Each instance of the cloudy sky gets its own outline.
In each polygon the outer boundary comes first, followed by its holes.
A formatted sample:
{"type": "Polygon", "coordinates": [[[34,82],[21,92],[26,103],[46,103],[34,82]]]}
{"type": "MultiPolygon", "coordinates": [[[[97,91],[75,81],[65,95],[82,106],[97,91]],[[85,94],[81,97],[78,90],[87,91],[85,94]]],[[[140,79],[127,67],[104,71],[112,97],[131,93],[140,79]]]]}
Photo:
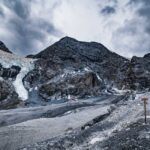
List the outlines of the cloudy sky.
{"type": "Polygon", "coordinates": [[[38,52],[65,36],[69,36],[83,41],[94,41],[99,42],[103,44],[111,50],[116,52],[126,57],[130,57],[134,55],[142,56],[150,51],[150,0],[0,0],[0,40],[4,42],[10,50],[20,55],[25,55],[38,52]]]}

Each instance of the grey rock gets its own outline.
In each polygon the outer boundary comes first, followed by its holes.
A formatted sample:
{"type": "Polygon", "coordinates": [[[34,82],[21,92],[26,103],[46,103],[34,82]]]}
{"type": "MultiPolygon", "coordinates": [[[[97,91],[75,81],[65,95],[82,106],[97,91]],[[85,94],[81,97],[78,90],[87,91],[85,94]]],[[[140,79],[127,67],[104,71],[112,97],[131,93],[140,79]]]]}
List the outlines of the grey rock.
{"type": "Polygon", "coordinates": [[[4,68],[0,63],[0,76],[6,79],[11,78],[16,78],[16,77],[19,73],[21,69],[21,68],[17,66],[13,66],[10,68],[4,68]]]}
{"type": "Polygon", "coordinates": [[[18,94],[16,93],[14,88],[10,82],[8,81],[3,80],[1,81],[0,79],[0,109],[5,109],[16,108],[20,102],[19,97],[18,99],[18,94]]]}

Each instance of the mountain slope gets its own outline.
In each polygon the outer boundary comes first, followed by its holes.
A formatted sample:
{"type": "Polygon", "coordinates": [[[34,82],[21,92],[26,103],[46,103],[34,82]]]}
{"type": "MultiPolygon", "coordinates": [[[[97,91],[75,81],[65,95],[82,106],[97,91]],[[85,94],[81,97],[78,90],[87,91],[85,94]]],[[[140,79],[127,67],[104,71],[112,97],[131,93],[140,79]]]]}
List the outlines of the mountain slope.
{"type": "MultiPolygon", "coordinates": [[[[71,97],[76,98],[85,98],[91,96],[98,96],[109,88],[111,93],[111,87],[122,87],[122,85],[117,83],[119,82],[118,77],[118,68],[119,68],[129,61],[123,57],[122,57],[117,54],[110,51],[105,47],[101,44],[94,42],[81,42],[69,37],[65,37],[51,46],[47,48],[41,52],[31,57],[37,59],[36,66],[34,70],[28,74],[24,80],[28,85],[28,89],[30,88],[35,89],[35,87],[38,87],[39,91],[38,95],[47,101],[54,99],[59,99],[71,97]]],[[[31,91],[32,94],[35,95],[35,91],[31,91]]]]}
{"type": "Polygon", "coordinates": [[[93,42],[81,42],[69,37],[65,37],[51,46],[46,49],[33,57],[34,58],[38,58],[51,60],[51,61],[65,65],[65,67],[74,66],[77,68],[82,67],[88,67],[90,68],[99,74],[102,78],[104,77],[109,80],[116,80],[116,76],[118,68],[119,68],[126,62],[128,62],[128,60],[124,58],[113,52],[109,51],[106,47],[99,43],[93,42]]]}

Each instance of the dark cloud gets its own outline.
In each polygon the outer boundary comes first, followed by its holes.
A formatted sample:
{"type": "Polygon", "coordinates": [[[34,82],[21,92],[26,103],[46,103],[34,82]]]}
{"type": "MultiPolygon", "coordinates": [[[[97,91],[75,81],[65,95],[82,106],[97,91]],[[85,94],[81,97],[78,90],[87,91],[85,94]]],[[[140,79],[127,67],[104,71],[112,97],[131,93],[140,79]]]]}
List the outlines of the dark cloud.
{"type": "MultiPolygon", "coordinates": [[[[146,0],[143,0],[144,5],[143,6],[140,10],[139,8],[138,14],[139,12],[139,15],[146,18],[147,22],[149,22],[149,24],[146,29],[146,31],[149,31],[150,28],[150,1],[146,0]]],[[[149,33],[150,33],[150,32],[149,32],[149,33]]]]}
{"type": "MultiPolygon", "coordinates": [[[[29,53],[34,53],[34,51],[37,51],[36,48],[35,42],[34,41],[44,42],[46,37],[45,32],[48,34],[57,35],[57,31],[52,24],[48,24],[50,23],[43,21],[45,20],[36,20],[33,25],[31,21],[30,20],[25,22],[21,20],[12,20],[14,19],[10,20],[11,24],[9,25],[15,32],[15,34],[17,41],[15,42],[19,44],[15,44],[16,50],[18,52],[20,52],[20,50],[22,50],[21,53],[24,55],[28,52],[29,53]],[[36,27],[34,26],[34,25],[36,25],[36,27]],[[44,29],[44,33],[43,31],[44,29]],[[29,51],[30,49],[30,52],[29,51]]],[[[49,44],[51,44],[50,42],[49,44]]]]}
{"type": "Polygon", "coordinates": [[[7,7],[14,11],[17,15],[23,19],[25,19],[29,16],[30,10],[30,2],[31,1],[27,0],[28,2],[25,3],[25,0],[24,2],[21,0],[12,0],[14,1],[9,0],[5,0],[4,3],[7,7]]]}
{"type": "Polygon", "coordinates": [[[130,0],[129,4],[130,4],[134,6],[139,3],[143,4],[142,5],[142,6],[138,11],[139,14],[143,16],[148,18],[149,20],[150,18],[150,0],[130,0]]]}
{"type": "Polygon", "coordinates": [[[115,13],[115,8],[110,6],[107,6],[101,10],[101,13],[104,14],[111,14],[115,13]]]}
{"type": "MultiPolygon", "coordinates": [[[[38,44],[44,45],[46,40],[49,36],[58,36],[59,32],[54,26],[52,22],[50,22],[50,18],[48,18],[44,19],[39,16],[35,16],[30,17],[31,14],[32,16],[32,9],[37,9],[35,8],[31,8],[31,2],[35,3],[36,5],[36,1],[32,0],[22,1],[24,0],[3,0],[3,6],[10,10],[10,15],[7,11],[5,12],[2,11],[1,6],[0,9],[0,16],[2,16],[1,21],[4,20],[7,22],[3,25],[5,25],[5,29],[2,31],[6,30],[10,32],[14,35],[14,39],[10,39],[2,38],[5,36],[0,36],[1,40],[5,39],[4,40],[4,42],[9,43],[8,45],[15,53],[19,54],[24,55],[37,52],[44,48],[43,46],[38,47],[38,44]],[[14,42],[11,41],[13,40],[14,42]]],[[[49,39],[49,44],[50,46],[51,42],[49,39]]],[[[49,13],[51,13],[51,10],[49,10],[49,13]]]]}
{"type": "Polygon", "coordinates": [[[149,4],[145,6],[145,7],[140,9],[139,12],[140,16],[142,16],[146,18],[147,22],[149,22],[149,24],[146,26],[145,31],[146,32],[150,34],[150,2],[149,3],[149,4]]]}
{"type": "Polygon", "coordinates": [[[143,5],[138,11],[139,14],[143,16],[148,18],[149,20],[150,18],[150,0],[131,0],[130,3],[131,4],[135,6],[138,2],[139,3],[143,4],[143,5]]]}
{"type": "Polygon", "coordinates": [[[14,47],[17,52],[20,52],[20,49],[22,54],[26,54],[28,50],[29,51],[30,50],[31,52],[35,50],[35,46],[32,44],[34,44],[33,42],[36,38],[36,40],[40,40],[43,41],[45,37],[44,33],[40,32],[42,31],[37,31],[36,28],[34,28],[30,22],[26,22],[18,20],[11,19],[10,22],[12,23],[8,26],[14,30],[14,33],[16,40],[15,46],[17,47],[14,47]]]}
{"type": "MultiPolygon", "coordinates": [[[[145,27],[145,33],[147,33],[149,35],[149,38],[146,39],[148,42],[149,40],[149,42],[148,43],[149,47],[148,45],[147,49],[142,50],[146,52],[146,53],[150,53],[150,42],[149,39],[150,37],[150,0],[131,0],[130,3],[134,5],[138,4],[138,3],[142,5],[143,6],[139,8],[137,12],[139,16],[145,18],[146,22],[143,22],[143,26],[145,27]]],[[[142,44],[146,43],[146,41],[142,41],[144,42],[140,44],[142,44]]],[[[141,50],[136,50],[139,51],[141,50]]]]}
{"type": "Polygon", "coordinates": [[[122,55],[128,55],[127,57],[134,55],[142,56],[144,54],[150,52],[150,0],[107,0],[103,1],[97,0],[44,0],[1,0],[0,7],[0,40],[4,42],[9,48],[18,54],[24,55],[32,53],[36,53],[41,50],[53,43],[63,36],[71,36],[80,40],[89,41],[96,41],[102,43],[109,48],[122,55]]]}
{"type": "Polygon", "coordinates": [[[0,17],[4,17],[3,9],[0,7],[0,17]]]}
{"type": "Polygon", "coordinates": [[[54,24],[51,24],[43,20],[39,20],[41,21],[37,20],[37,23],[36,23],[39,29],[44,28],[44,30],[51,34],[55,34],[53,35],[57,34],[57,31],[53,25],[54,24]]]}
{"type": "Polygon", "coordinates": [[[146,44],[146,40],[147,41],[149,40],[144,37],[146,35],[142,35],[142,38],[141,36],[140,26],[139,22],[136,19],[134,20],[135,19],[128,21],[127,20],[123,27],[120,28],[114,32],[114,36],[112,37],[114,37],[113,42],[117,43],[118,45],[122,45],[122,50],[128,49],[127,50],[130,52],[131,51],[133,55],[143,55],[141,54],[150,52],[148,49],[148,48],[150,45],[150,44],[144,45],[144,40],[146,44]],[[123,43],[125,43],[125,44],[123,48],[123,43]],[[139,26],[136,25],[139,24],[139,26]],[[135,39],[136,43],[134,41],[135,39]],[[133,48],[132,46],[133,44],[133,48]],[[116,40],[118,41],[115,41],[116,40]]]}

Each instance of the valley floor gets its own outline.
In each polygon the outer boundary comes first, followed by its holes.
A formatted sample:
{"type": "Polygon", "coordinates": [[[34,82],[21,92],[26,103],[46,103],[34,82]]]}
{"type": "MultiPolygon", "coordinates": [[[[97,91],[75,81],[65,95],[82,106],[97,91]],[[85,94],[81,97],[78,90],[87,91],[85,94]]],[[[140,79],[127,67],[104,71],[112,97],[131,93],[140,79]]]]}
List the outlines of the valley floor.
{"type": "Polygon", "coordinates": [[[147,95],[150,99],[150,93],[137,94],[134,100],[132,100],[132,96],[128,93],[121,95],[104,95],[100,97],[95,98],[91,98],[78,101],[71,101],[66,103],[58,104],[54,104],[47,106],[43,106],[27,108],[22,108],[7,110],[0,111],[0,148],[4,150],[66,150],[64,149],[73,150],[106,150],[104,149],[113,150],[135,150],[133,149],[142,150],[146,150],[150,149],[150,135],[149,118],[147,126],[143,124],[144,120],[143,113],[143,104],[141,100],[141,96],[147,95]]]}

